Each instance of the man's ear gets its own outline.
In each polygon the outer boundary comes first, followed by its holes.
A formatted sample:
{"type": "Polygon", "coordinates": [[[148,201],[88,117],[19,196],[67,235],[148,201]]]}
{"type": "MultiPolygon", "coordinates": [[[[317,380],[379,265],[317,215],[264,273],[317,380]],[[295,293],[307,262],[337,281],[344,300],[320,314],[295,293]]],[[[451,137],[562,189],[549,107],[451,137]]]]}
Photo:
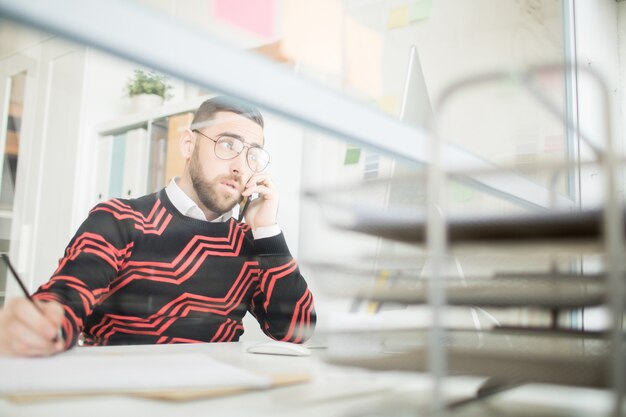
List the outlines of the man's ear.
{"type": "Polygon", "coordinates": [[[182,156],[186,160],[190,159],[193,154],[194,149],[195,145],[195,136],[193,132],[188,128],[182,133],[182,134],[179,140],[180,151],[182,156]]]}

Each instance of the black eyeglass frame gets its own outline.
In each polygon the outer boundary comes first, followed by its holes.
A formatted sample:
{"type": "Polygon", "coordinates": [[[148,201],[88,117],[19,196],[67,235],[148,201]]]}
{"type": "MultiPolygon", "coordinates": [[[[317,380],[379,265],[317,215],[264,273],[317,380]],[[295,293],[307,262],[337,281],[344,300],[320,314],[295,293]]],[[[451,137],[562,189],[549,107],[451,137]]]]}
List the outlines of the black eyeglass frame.
{"type": "MultiPolygon", "coordinates": [[[[252,146],[237,138],[232,138],[239,141],[240,141],[246,150],[246,162],[248,166],[252,171],[256,173],[263,172],[269,166],[270,162],[270,155],[267,151],[260,147],[252,146]],[[263,169],[256,171],[251,165],[249,159],[249,150],[252,148],[262,150],[267,156],[267,163],[263,169]]],[[[234,159],[240,155],[243,151],[243,150],[236,155],[231,158],[224,158],[218,155],[216,147],[221,137],[217,139],[214,139],[196,129],[192,129],[191,131],[200,135],[214,142],[214,152],[216,156],[220,159],[225,160],[229,160],[234,159]]]]}

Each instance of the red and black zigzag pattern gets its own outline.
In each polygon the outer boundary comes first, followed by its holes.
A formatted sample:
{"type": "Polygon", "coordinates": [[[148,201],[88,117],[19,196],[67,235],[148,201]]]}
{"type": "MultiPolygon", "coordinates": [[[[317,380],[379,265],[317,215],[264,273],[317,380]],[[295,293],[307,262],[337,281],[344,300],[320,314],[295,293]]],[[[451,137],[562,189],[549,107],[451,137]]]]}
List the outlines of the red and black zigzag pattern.
{"type": "MultiPolygon", "coordinates": [[[[310,337],[312,331],[315,324],[315,314],[313,296],[306,286],[303,293],[295,303],[294,307],[291,311],[287,329],[279,339],[283,341],[289,341],[295,343],[301,343],[310,337]]],[[[274,292],[279,280],[284,279],[293,279],[294,273],[297,273],[298,269],[296,261],[292,259],[284,264],[267,269],[262,275],[259,286],[256,290],[253,298],[251,310],[253,313],[258,310],[254,300],[263,299],[263,307],[262,311],[268,312],[274,300],[274,292]]],[[[263,328],[268,335],[272,336],[270,322],[266,322],[262,324],[263,328]]],[[[285,312],[279,310],[279,314],[284,315],[285,312]]],[[[261,318],[255,314],[258,321],[261,318]]]]}
{"type": "Polygon", "coordinates": [[[166,208],[162,204],[158,198],[147,217],[140,212],[132,209],[131,206],[117,199],[113,199],[100,204],[94,208],[91,212],[104,211],[109,213],[119,220],[125,220],[130,219],[134,221],[134,228],[146,234],[161,235],[172,219],[172,214],[167,212],[166,208]]]}
{"type": "Polygon", "coordinates": [[[65,342],[69,345],[75,337],[74,329],[79,328],[83,328],[83,314],[88,316],[92,313],[95,306],[100,303],[101,298],[108,291],[108,287],[95,289],[87,287],[84,281],[72,276],[55,276],[47,283],[40,287],[39,291],[33,298],[44,301],[56,301],[63,305],[65,312],[65,318],[62,326],[65,336],[65,342]],[[62,287],[73,290],[73,294],[77,295],[73,302],[61,299],[58,295],[53,292],[45,292],[53,286],[62,287]],[[76,313],[77,310],[81,311],[81,315],[76,313]]]}
{"type": "Polygon", "coordinates": [[[214,337],[209,341],[214,342],[229,342],[233,341],[238,332],[243,331],[243,326],[241,322],[231,319],[227,319],[218,329],[215,333],[214,337]]]}
{"type": "Polygon", "coordinates": [[[133,246],[133,242],[128,243],[124,248],[118,249],[110,243],[101,235],[89,232],[85,232],[72,240],[71,244],[66,249],[64,258],[60,260],[59,265],[54,275],[59,274],[68,262],[74,261],[78,256],[84,253],[92,254],[100,258],[116,270],[120,269],[125,261],[130,257],[133,246]]]}
{"type": "Polygon", "coordinates": [[[82,305],[82,310],[87,313],[87,315],[91,314],[95,305],[99,303],[104,295],[109,291],[108,287],[100,288],[88,288],[84,281],[72,276],[63,276],[59,275],[54,277],[47,283],[42,286],[39,290],[46,290],[54,285],[58,286],[61,285],[74,290],[74,292],[78,297],[82,305]]]}
{"type": "MultiPolygon", "coordinates": [[[[160,336],[176,321],[188,317],[190,313],[200,313],[225,317],[229,316],[235,308],[244,303],[244,297],[258,281],[259,271],[257,262],[246,262],[237,278],[227,293],[220,297],[209,297],[196,294],[185,293],[165,304],[153,314],[147,317],[136,317],[114,314],[105,314],[100,322],[90,328],[90,334],[105,345],[111,336],[117,333],[133,334],[138,335],[160,336]]],[[[227,338],[229,334],[234,337],[235,333],[229,329],[222,330],[223,325],[219,328],[220,333],[226,332],[223,337],[227,338]]],[[[242,326],[240,322],[230,326],[234,328],[242,326]]],[[[179,285],[171,282],[166,285],[179,285]]],[[[166,340],[161,337],[157,340],[166,340]]]]}
{"type": "Polygon", "coordinates": [[[221,223],[204,222],[182,216],[170,202],[164,191],[133,200],[113,200],[96,206],[71,242],[52,279],[38,290],[37,298],[58,301],[65,305],[66,315],[63,327],[68,346],[76,342],[82,331],[87,344],[224,342],[237,340],[243,332],[242,320],[247,311],[252,312],[268,335],[276,339],[301,342],[309,336],[315,323],[313,297],[288,250],[283,234],[255,241],[249,226],[231,220],[221,223]]]}
{"type": "Polygon", "coordinates": [[[302,343],[309,337],[314,323],[312,318],[314,313],[313,302],[313,297],[309,289],[307,289],[300,299],[297,301],[287,333],[282,339],[284,341],[290,341],[294,343],[302,343]]]}
{"type": "Polygon", "coordinates": [[[290,275],[292,273],[297,269],[297,265],[294,259],[283,265],[269,269],[264,273],[261,280],[260,287],[261,291],[265,293],[265,298],[264,309],[268,309],[276,281],[290,275]]]}
{"type": "MultiPolygon", "coordinates": [[[[211,339],[210,342],[232,342],[239,332],[243,332],[243,326],[241,322],[228,318],[219,326],[219,327],[215,334],[211,339]]],[[[194,343],[206,343],[206,341],[179,337],[174,337],[162,336],[156,342],[156,344],[194,343]]]]}
{"type": "Polygon", "coordinates": [[[209,258],[214,256],[221,257],[236,257],[240,255],[246,232],[250,227],[232,221],[227,237],[211,237],[199,235],[195,235],[177,256],[170,262],[128,261],[110,286],[110,290],[106,297],[110,297],[134,281],[143,280],[179,285],[195,275],[200,266],[209,258]]]}

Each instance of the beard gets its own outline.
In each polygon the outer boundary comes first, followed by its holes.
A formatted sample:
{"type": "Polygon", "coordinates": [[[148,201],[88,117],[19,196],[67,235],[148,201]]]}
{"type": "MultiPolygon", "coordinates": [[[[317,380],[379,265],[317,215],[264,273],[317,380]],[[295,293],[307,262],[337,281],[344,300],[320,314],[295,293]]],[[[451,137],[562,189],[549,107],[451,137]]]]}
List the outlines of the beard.
{"type": "Polygon", "coordinates": [[[196,147],[191,157],[189,172],[193,187],[199,200],[206,208],[212,212],[220,215],[229,211],[238,203],[240,198],[224,191],[220,191],[220,183],[226,180],[234,181],[238,184],[241,184],[241,179],[239,176],[227,175],[219,176],[211,181],[205,180],[202,174],[201,164],[199,158],[198,147],[196,147]]]}

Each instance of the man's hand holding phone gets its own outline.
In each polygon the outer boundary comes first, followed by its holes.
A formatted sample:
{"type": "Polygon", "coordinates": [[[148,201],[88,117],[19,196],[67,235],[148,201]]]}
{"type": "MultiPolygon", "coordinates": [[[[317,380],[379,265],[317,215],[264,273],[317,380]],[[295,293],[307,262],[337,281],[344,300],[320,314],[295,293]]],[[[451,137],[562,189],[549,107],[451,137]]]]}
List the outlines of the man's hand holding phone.
{"type": "MultiPolygon", "coordinates": [[[[261,227],[271,226],[277,223],[277,218],[279,198],[279,194],[272,181],[270,174],[265,172],[253,175],[247,183],[242,195],[246,200],[254,194],[258,194],[259,197],[249,202],[244,215],[246,223],[254,230],[261,227]]],[[[246,205],[245,201],[241,206],[242,210],[246,205]]]]}

